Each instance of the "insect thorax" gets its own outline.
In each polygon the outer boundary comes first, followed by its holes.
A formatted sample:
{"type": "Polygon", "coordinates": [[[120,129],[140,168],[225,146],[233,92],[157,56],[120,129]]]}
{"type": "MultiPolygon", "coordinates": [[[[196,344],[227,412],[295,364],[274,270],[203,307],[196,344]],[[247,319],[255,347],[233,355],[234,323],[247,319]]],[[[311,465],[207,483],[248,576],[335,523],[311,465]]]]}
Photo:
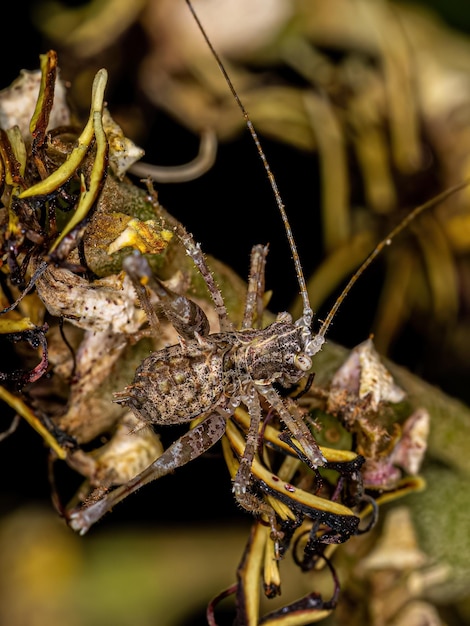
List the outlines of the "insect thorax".
{"type": "Polygon", "coordinates": [[[239,361],[239,371],[244,369],[252,380],[260,384],[269,384],[277,382],[286,387],[296,383],[305,375],[305,368],[299,366],[299,358],[303,353],[303,345],[302,330],[293,324],[284,322],[275,322],[261,330],[243,330],[236,333],[239,340],[239,360],[244,359],[243,366],[239,361]]]}
{"type": "Polygon", "coordinates": [[[140,419],[152,423],[166,424],[187,422],[221,404],[221,397],[228,389],[237,394],[246,383],[269,384],[276,382],[287,387],[298,382],[306,372],[297,363],[303,347],[301,328],[290,323],[276,322],[262,330],[248,329],[234,332],[212,334],[202,340],[202,344],[195,340],[189,341],[184,347],[176,345],[150,355],[137,370],[134,382],[120,395],[120,401],[130,407],[140,419]]]}

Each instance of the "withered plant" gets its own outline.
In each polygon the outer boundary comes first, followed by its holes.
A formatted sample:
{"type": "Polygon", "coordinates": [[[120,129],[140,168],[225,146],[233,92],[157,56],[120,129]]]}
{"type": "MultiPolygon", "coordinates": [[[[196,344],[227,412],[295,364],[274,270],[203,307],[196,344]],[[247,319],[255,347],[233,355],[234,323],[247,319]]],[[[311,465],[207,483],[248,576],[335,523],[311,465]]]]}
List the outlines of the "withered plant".
{"type": "MultiPolygon", "coordinates": [[[[453,545],[447,555],[430,539],[428,514],[442,533],[456,523],[455,503],[439,509],[426,492],[441,493],[439,485],[429,483],[416,513],[412,504],[396,518],[413,551],[414,560],[397,563],[387,545],[389,527],[369,533],[381,505],[426,488],[421,468],[425,456],[432,476],[436,461],[448,467],[457,486],[468,473],[468,409],[391,364],[383,361],[368,338],[350,353],[330,343],[319,352],[334,311],[316,331],[301,266],[281,199],[269,166],[265,164],[290,242],[302,301],[302,311],[272,315],[265,286],[266,246],[254,245],[247,284],[221,263],[207,258],[185,228],[159,204],[157,183],[128,176],[132,171],[147,175],[151,170],[136,167],[143,152],[126,138],[104,104],[107,74],[102,68],[94,77],[89,117],[82,131],[69,112],[54,50],[41,56],[41,71],[23,72],[16,83],[0,94],[2,187],[1,209],[2,309],[0,332],[12,344],[21,368],[3,368],[0,398],[39,433],[50,453],[52,483],[65,464],[84,480],[69,500],[54,490],[55,507],[71,527],[83,534],[109,510],[138,488],[187,464],[220,442],[227,469],[227,488],[254,523],[232,587],[208,604],[207,621],[216,625],[218,604],[227,595],[236,595],[236,624],[303,625],[327,618],[338,625],[347,613],[351,624],[406,624],[409,615],[438,617],[430,590],[436,583],[451,595],[461,593],[469,574],[465,553],[453,545]],[[260,582],[268,599],[281,595],[282,561],[292,558],[313,589],[299,599],[283,601],[260,617],[260,582]],[[406,583],[434,558],[451,566],[412,592],[406,583]],[[186,430],[168,446],[161,445],[159,430],[182,424],[186,430]],[[393,598],[385,609],[379,602],[383,592],[393,598]],[[415,531],[424,545],[418,548],[415,531]]],[[[339,254],[349,260],[337,270],[335,281],[359,264],[355,244],[346,234],[327,246],[333,252],[324,267],[330,267],[339,254]]],[[[365,166],[371,142],[358,138],[355,145],[381,216],[396,205],[374,191],[376,179],[365,166]]],[[[323,112],[331,122],[331,110],[315,95],[302,94],[302,104],[317,129],[323,112]]],[[[416,162],[396,139],[396,167],[417,167],[416,162]]],[[[459,175],[456,186],[431,201],[435,205],[466,185],[459,175]]],[[[325,162],[325,204],[331,200],[330,168],[325,162]]],[[[393,128],[400,137],[406,125],[394,108],[393,128]]],[[[208,142],[218,127],[207,114],[208,142]]],[[[337,213],[328,210],[325,232],[336,238],[327,221],[337,213]]],[[[388,235],[393,238],[411,219],[407,218],[388,235]]],[[[428,205],[417,209],[426,221],[428,205]]],[[[4,432],[11,435],[19,419],[4,432]]],[[[203,170],[214,160],[203,158],[203,170]]],[[[249,128],[254,129],[242,105],[249,128]]],[[[385,239],[373,255],[385,247],[385,239]]]]}

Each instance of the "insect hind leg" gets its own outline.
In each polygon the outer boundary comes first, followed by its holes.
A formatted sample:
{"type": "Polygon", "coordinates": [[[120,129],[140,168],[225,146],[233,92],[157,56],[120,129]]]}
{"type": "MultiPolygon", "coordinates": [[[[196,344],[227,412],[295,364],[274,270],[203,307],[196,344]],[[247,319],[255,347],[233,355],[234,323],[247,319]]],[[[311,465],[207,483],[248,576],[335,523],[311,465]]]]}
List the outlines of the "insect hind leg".
{"type": "Polygon", "coordinates": [[[202,455],[221,439],[226,430],[226,417],[218,413],[211,413],[200,423],[183,435],[165,450],[162,455],[158,458],[142,472],[125,484],[118,487],[99,500],[87,506],[73,510],[67,514],[67,520],[71,528],[83,535],[100,519],[116,505],[132,493],[147,484],[170,473],[202,455]]]}

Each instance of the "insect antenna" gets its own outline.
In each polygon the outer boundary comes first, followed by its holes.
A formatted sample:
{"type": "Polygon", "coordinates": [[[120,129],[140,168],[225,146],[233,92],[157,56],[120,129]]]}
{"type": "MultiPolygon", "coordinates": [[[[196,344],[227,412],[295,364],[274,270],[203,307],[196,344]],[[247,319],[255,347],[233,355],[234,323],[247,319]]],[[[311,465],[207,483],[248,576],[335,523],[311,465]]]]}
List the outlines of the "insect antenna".
{"type": "Polygon", "coordinates": [[[316,337],[324,338],[339,308],[347,296],[354,285],[385,247],[391,244],[393,239],[409,226],[409,224],[419,216],[422,212],[435,206],[446,199],[453,194],[462,189],[470,184],[470,178],[465,180],[445,190],[424,203],[415,208],[398,223],[375,247],[351,277],[325,318],[316,337]]]}
{"type": "MultiPolygon", "coordinates": [[[[251,135],[268,177],[285,229],[293,259],[303,305],[303,314],[297,324],[304,327],[307,336],[310,331],[313,319],[313,313],[310,303],[306,284],[296,245],[282,198],[279,191],[276,180],[268,162],[255,129],[247,112],[225,68],[219,55],[212,44],[192,5],[191,0],[185,0],[202,35],[243,115],[247,127],[251,135]]],[[[417,217],[426,210],[438,204],[456,192],[470,184],[470,179],[467,179],[445,190],[436,196],[412,210],[383,240],[378,243],[374,249],[352,276],[322,323],[319,332],[306,342],[306,351],[310,356],[318,352],[325,341],[325,336],[339,308],[346,298],[353,286],[384,248],[417,217]]]]}
{"type": "Polygon", "coordinates": [[[233,96],[243,115],[247,127],[255,144],[258,154],[261,159],[272,189],[285,229],[294,264],[303,304],[303,314],[300,321],[302,325],[309,329],[313,320],[313,312],[310,303],[306,283],[296,245],[282,198],[279,191],[276,180],[268,162],[255,129],[252,123],[248,113],[239,96],[225,68],[219,55],[216,51],[194,9],[190,0],[185,0],[188,6],[202,35],[220,70],[233,96]]]}

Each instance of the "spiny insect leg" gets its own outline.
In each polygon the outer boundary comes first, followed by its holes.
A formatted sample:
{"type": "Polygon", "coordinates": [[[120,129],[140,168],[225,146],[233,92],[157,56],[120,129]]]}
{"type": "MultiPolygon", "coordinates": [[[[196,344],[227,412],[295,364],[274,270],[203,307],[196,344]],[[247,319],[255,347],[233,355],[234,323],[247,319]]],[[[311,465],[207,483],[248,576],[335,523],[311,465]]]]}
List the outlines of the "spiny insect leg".
{"type": "Polygon", "coordinates": [[[179,335],[187,339],[193,339],[196,335],[205,336],[209,334],[209,322],[203,310],[196,303],[182,295],[175,293],[163,284],[158,278],[154,276],[146,258],[136,251],[124,259],[123,268],[131,279],[140,301],[148,317],[154,332],[158,329],[158,321],[154,308],[151,303],[147,289],[151,290],[158,298],[158,306],[177,331],[179,335]]]}
{"type": "Polygon", "coordinates": [[[261,325],[263,312],[264,308],[263,297],[265,289],[265,274],[266,258],[268,251],[268,246],[257,245],[253,247],[251,254],[250,271],[242,328],[254,328],[256,323],[259,328],[261,325]]]}
{"type": "Polygon", "coordinates": [[[250,384],[242,397],[242,401],[246,405],[250,420],[244,452],[240,461],[240,465],[234,480],[233,489],[235,496],[244,507],[242,500],[248,489],[251,479],[251,468],[254,456],[258,446],[259,428],[261,421],[261,408],[255,388],[250,384]]]}
{"type": "Polygon", "coordinates": [[[225,434],[226,422],[225,417],[219,413],[212,413],[206,419],[182,436],[165,450],[162,455],[143,471],[127,483],[116,488],[101,499],[87,507],[75,510],[69,513],[69,525],[81,534],[85,534],[93,524],[97,522],[101,517],[129,495],[145,485],[170,473],[200,456],[214,445],[225,434]]]}
{"type": "Polygon", "coordinates": [[[311,432],[303,420],[296,403],[288,398],[282,399],[274,388],[270,385],[261,386],[257,385],[258,389],[261,394],[277,412],[282,422],[286,425],[290,432],[302,446],[305,460],[312,469],[322,466],[327,462],[320,449],[311,432]]]}
{"type": "Polygon", "coordinates": [[[276,527],[276,521],[274,512],[272,508],[249,490],[252,479],[251,469],[254,457],[258,447],[259,433],[259,428],[261,421],[261,407],[257,392],[252,384],[242,397],[242,401],[246,405],[250,418],[250,422],[248,432],[246,436],[244,450],[240,460],[240,464],[233,482],[233,491],[237,501],[245,510],[259,516],[264,514],[267,518],[274,538],[279,539],[279,532],[276,527]]]}
{"type": "Polygon", "coordinates": [[[194,240],[192,236],[179,222],[174,228],[175,232],[185,248],[187,253],[192,259],[202,276],[206,284],[215,307],[219,320],[220,328],[221,332],[233,331],[233,325],[229,319],[226,307],[220,290],[216,284],[213,276],[207,264],[203,253],[199,245],[194,240]]]}

